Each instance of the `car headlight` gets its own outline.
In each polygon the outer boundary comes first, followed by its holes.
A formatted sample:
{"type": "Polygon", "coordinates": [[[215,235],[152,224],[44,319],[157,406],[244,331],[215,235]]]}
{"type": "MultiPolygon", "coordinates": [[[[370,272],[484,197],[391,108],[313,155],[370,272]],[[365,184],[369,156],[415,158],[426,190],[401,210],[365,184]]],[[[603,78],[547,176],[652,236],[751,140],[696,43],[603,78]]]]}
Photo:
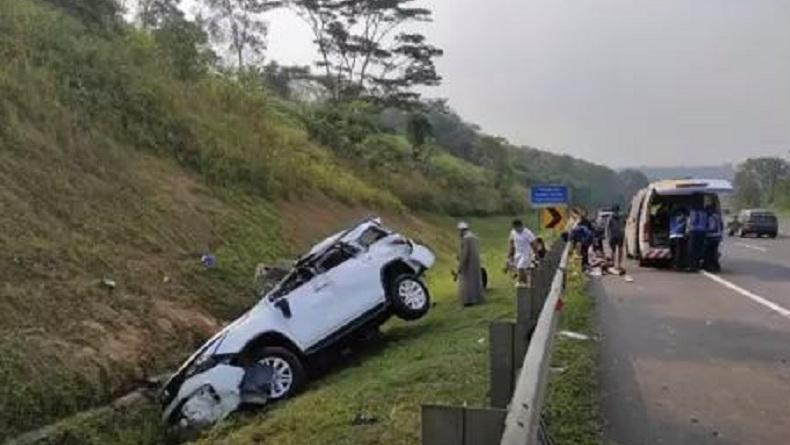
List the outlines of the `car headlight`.
{"type": "Polygon", "coordinates": [[[204,354],[196,358],[194,362],[187,368],[186,377],[188,378],[207,371],[217,365],[229,362],[230,358],[228,356],[212,355],[209,353],[204,353],[204,354]]]}

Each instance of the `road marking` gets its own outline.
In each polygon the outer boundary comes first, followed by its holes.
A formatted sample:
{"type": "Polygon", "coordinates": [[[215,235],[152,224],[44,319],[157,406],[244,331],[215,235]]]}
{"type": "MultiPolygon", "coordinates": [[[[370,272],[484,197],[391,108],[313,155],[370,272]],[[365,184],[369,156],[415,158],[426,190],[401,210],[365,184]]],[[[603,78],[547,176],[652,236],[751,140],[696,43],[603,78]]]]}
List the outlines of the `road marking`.
{"type": "Polygon", "coordinates": [[[761,247],[748,244],[739,242],[734,243],[739,246],[740,246],[765,253],[768,252],[768,249],[761,247]]]}
{"type": "Polygon", "coordinates": [[[740,287],[718,276],[703,270],[701,273],[708,278],[732,290],[737,292],[746,297],[768,308],[789,319],[790,319],[790,310],[787,309],[767,299],[740,287]]]}

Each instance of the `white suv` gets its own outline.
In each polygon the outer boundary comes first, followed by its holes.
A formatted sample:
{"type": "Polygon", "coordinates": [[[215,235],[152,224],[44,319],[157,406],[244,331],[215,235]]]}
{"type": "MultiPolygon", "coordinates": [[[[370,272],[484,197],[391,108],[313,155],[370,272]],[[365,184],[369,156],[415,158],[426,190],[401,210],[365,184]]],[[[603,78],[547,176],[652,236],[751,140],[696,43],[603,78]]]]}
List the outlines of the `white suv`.
{"type": "Polygon", "coordinates": [[[435,257],[430,250],[382,226],[380,220],[370,218],[319,243],[298,260],[285,278],[250,310],[213,337],[191,356],[167,382],[162,393],[163,420],[183,426],[202,426],[220,420],[243,404],[260,404],[285,398],[299,390],[306,380],[305,366],[319,353],[353,333],[378,327],[393,314],[405,320],[415,320],[426,314],[430,307],[430,295],[420,277],[434,263],[435,257]]]}

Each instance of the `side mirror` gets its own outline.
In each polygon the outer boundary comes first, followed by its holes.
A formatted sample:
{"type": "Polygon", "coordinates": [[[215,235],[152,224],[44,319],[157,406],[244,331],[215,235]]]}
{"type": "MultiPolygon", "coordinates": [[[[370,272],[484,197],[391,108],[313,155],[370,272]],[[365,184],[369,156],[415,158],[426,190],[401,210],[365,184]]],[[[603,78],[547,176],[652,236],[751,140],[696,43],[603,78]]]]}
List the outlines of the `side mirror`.
{"type": "Polygon", "coordinates": [[[279,309],[280,309],[284,317],[288,319],[292,318],[292,313],[289,302],[287,298],[282,298],[277,300],[274,305],[279,309]]]}

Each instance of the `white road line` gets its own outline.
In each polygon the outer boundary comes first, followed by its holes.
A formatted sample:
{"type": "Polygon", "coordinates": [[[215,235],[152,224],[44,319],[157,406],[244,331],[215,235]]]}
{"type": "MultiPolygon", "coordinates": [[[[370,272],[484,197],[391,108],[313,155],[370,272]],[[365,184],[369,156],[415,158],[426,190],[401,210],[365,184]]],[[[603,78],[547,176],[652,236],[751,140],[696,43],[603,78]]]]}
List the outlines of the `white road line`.
{"type": "Polygon", "coordinates": [[[705,271],[701,271],[702,274],[712,280],[760,304],[776,312],[786,318],[790,319],[790,310],[787,309],[765,298],[755,294],[732,283],[718,276],[705,271]]]}
{"type": "Polygon", "coordinates": [[[768,252],[768,249],[761,247],[748,244],[739,242],[736,242],[735,245],[736,245],[747,248],[765,253],[768,252]]]}

